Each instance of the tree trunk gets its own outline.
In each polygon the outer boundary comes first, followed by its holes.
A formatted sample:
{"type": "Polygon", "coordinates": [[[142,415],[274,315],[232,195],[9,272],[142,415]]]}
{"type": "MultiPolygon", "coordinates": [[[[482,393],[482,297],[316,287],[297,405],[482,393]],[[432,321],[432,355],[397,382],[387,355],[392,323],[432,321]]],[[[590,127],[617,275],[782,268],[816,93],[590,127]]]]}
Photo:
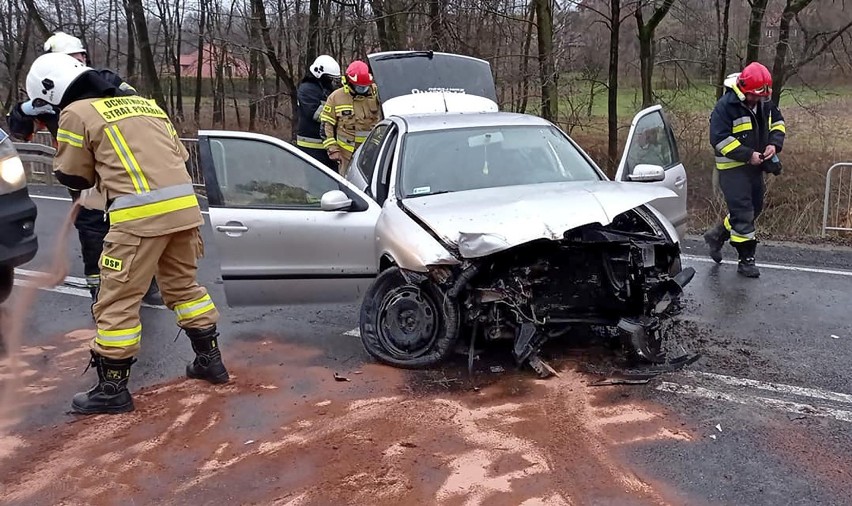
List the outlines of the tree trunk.
{"type": "Polygon", "coordinates": [[[664,0],[663,4],[658,7],[654,12],[649,22],[645,25],[641,6],[637,7],[635,15],[637,21],[638,35],[640,50],[640,69],[641,85],[643,101],[643,108],[650,107],[653,103],[653,74],[655,59],[655,32],[660,23],[668,13],[675,0],[664,0]]]}
{"type": "Polygon", "coordinates": [[[35,3],[35,0],[24,0],[30,18],[35,24],[37,30],[41,36],[45,40],[51,36],[51,32],[46,25],[35,3]]]}
{"type": "Polygon", "coordinates": [[[541,114],[544,119],[553,122],[558,122],[558,101],[557,76],[554,63],[553,46],[553,25],[551,0],[536,0],[535,4],[537,23],[538,51],[541,86],[541,114]]]}
{"type": "Polygon", "coordinates": [[[751,7],[748,36],[748,44],[747,49],[746,64],[759,60],[760,52],[760,47],[763,35],[762,30],[762,25],[768,0],[749,0],[751,7]]]}
{"type": "Polygon", "coordinates": [[[716,95],[717,101],[724,93],[724,83],[727,73],[727,54],[729,35],[729,19],[731,0],[725,0],[724,8],[720,19],[720,11],[719,0],[716,0],[716,4],[718,28],[718,49],[717,64],[716,87],[716,95]]]}
{"type": "Polygon", "coordinates": [[[176,109],[176,115],[178,120],[182,122],[184,118],[182,79],[180,62],[180,58],[182,50],[182,38],[183,32],[182,28],[183,12],[180,10],[184,7],[184,3],[180,0],[175,0],[174,7],[176,41],[173,50],[173,66],[175,75],[176,97],[177,102],[176,109]]]}
{"type": "MultiPolygon", "coordinates": [[[[255,131],[256,127],[258,100],[258,91],[259,53],[255,48],[250,48],[250,55],[248,85],[249,103],[249,131],[255,131]]],[[[260,37],[260,33],[258,25],[258,15],[255,10],[256,6],[254,1],[251,6],[251,11],[252,15],[249,26],[250,36],[250,41],[257,41],[260,37]]]]}
{"type": "Polygon", "coordinates": [[[320,30],[320,4],[319,0],[310,0],[309,5],[308,30],[308,41],[303,68],[307,68],[319,54],[320,30]]]}
{"type": "Polygon", "coordinates": [[[430,36],[430,46],[433,51],[441,51],[445,44],[444,23],[443,19],[446,6],[446,0],[429,0],[429,14],[430,36]]]}
{"type": "Polygon", "coordinates": [[[129,0],[124,0],[123,4],[125,13],[127,33],[127,80],[131,81],[135,81],[136,73],[136,46],[135,42],[136,38],[134,26],[133,15],[130,5],[129,0]]]}
{"type": "Polygon", "coordinates": [[[775,104],[779,104],[781,94],[788,78],[788,73],[787,56],[789,52],[789,46],[790,28],[792,21],[796,16],[800,12],[810,4],[813,0],[788,0],[781,18],[779,30],[779,37],[776,47],[776,52],[772,71],[773,81],[773,88],[772,99],[775,104]]]}
{"type": "Polygon", "coordinates": [[[200,125],[200,120],[201,102],[203,90],[203,85],[202,74],[204,55],[204,36],[206,24],[206,12],[207,0],[200,0],[199,33],[197,41],[198,47],[196,71],[196,85],[194,109],[194,119],[197,126],[200,125]]]}
{"type": "Polygon", "coordinates": [[[610,38],[608,80],[608,154],[610,174],[614,176],[616,160],[618,153],[618,106],[617,102],[618,94],[619,39],[621,23],[621,0],[610,0],[610,38]]]}
{"type": "Polygon", "coordinates": [[[529,66],[531,42],[535,19],[535,2],[538,0],[531,0],[528,7],[527,24],[525,31],[525,37],[523,43],[521,74],[520,103],[518,108],[518,112],[525,113],[527,109],[529,99],[530,83],[530,75],[529,66]]]}
{"type": "Polygon", "coordinates": [[[278,79],[286,86],[290,96],[291,110],[291,124],[294,132],[297,125],[298,118],[297,85],[293,78],[277,57],[266,16],[263,0],[251,0],[256,12],[258,13],[258,18],[263,42],[266,49],[265,55],[272,66],[278,79]]]}
{"type": "Polygon", "coordinates": [[[150,96],[152,96],[159,106],[165,109],[167,105],[164,98],[162,89],[155,63],[149,37],[147,24],[144,7],[141,0],[128,0],[131,9],[138,42],[142,67],[142,75],[150,96]]]}

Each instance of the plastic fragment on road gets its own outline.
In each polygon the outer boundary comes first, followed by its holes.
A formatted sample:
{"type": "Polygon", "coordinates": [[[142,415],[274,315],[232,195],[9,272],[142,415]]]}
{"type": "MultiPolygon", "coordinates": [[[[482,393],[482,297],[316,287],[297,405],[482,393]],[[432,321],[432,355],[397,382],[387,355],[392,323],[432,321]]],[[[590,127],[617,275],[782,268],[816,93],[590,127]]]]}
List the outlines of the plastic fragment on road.
{"type": "Polygon", "coordinates": [[[715,435],[710,435],[709,437],[714,440],[718,439],[717,438],[717,436],[715,435]]]}
{"type": "Polygon", "coordinates": [[[835,339],[839,339],[840,337],[840,336],[832,334],[831,337],[831,338],[835,339]]]}
{"type": "Polygon", "coordinates": [[[335,381],[343,382],[347,382],[352,381],[346,377],[342,376],[337,373],[334,373],[334,377],[335,381]]]}
{"type": "Polygon", "coordinates": [[[249,445],[255,443],[255,440],[248,440],[243,444],[245,445],[249,445]]]}
{"type": "Polygon", "coordinates": [[[721,424],[718,424],[714,427],[720,432],[722,432],[721,424]]]}
{"type": "Polygon", "coordinates": [[[326,401],[322,401],[315,404],[315,406],[320,407],[322,407],[327,406],[331,404],[331,401],[329,400],[324,400],[326,401]]]}

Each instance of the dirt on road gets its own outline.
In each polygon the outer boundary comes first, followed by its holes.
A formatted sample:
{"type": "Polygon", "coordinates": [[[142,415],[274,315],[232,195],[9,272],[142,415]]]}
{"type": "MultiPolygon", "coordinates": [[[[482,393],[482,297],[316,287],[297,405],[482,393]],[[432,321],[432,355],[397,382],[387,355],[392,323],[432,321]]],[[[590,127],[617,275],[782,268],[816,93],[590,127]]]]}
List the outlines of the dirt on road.
{"type": "Polygon", "coordinates": [[[588,503],[649,504],[683,503],[675,493],[625,464],[622,449],[627,445],[663,440],[690,441],[693,436],[688,426],[647,403],[633,401],[628,388],[601,388],[587,385],[593,378],[578,372],[569,359],[559,365],[561,376],[540,381],[526,371],[486,372],[470,378],[462,368],[426,373],[412,373],[374,364],[331,370],[321,350],[283,344],[273,336],[259,336],[255,341],[234,343],[227,356],[233,379],[230,384],[216,387],[182,378],[135,392],[136,411],[122,415],[74,418],[55,426],[29,429],[22,422],[28,409],[47,402],[64,407],[69,399],[56,397],[84,359],[89,329],[70,333],[60,346],[22,349],[24,395],[18,396],[17,419],[7,419],[0,447],[3,504],[112,504],[116,502],[199,504],[223,503],[299,505],[318,504],[527,504],[559,505],[588,503]],[[334,379],[335,372],[349,381],[334,379]]]}

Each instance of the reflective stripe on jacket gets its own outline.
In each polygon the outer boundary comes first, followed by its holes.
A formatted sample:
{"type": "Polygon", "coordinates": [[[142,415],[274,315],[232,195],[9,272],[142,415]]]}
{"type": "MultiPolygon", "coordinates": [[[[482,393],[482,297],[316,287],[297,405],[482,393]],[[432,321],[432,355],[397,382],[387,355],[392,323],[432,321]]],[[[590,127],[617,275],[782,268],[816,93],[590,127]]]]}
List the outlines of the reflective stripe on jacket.
{"type": "Polygon", "coordinates": [[[107,201],[111,228],[144,237],[159,236],[196,227],[203,223],[197,198],[193,190],[191,178],[185,166],[188,154],[171,122],[165,113],[154,101],[136,96],[78,100],[66,107],[60,115],[57,137],[58,149],[54,164],[56,172],[85,181],[99,190],[107,201]]]}
{"type": "Polygon", "coordinates": [[[318,79],[306,77],[297,88],[298,121],[296,142],[297,146],[312,149],[324,149],[321,131],[320,116],[329,91],[322,87],[318,79]]]}
{"type": "Polygon", "coordinates": [[[710,119],[710,141],[715,153],[716,169],[723,170],[747,165],[753,153],[757,151],[762,153],[769,144],[775,145],[777,153],[782,150],[786,132],[784,118],[779,109],[771,102],[759,103],[754,114],[744,102],[745,97],[734,84],[717,102],[710,119]]]}
{"type": "Polygon", "coordinates": [[[323,147],[331,153],[338,151],[351,154],[365,141],[372,127],[382,119],[382,114],[375,93],[375,87],[370,97],[354,97],[343,88],[339,88],[332,93],[327,100],[321,114],[321,120],[323,128],[323,147]]]}

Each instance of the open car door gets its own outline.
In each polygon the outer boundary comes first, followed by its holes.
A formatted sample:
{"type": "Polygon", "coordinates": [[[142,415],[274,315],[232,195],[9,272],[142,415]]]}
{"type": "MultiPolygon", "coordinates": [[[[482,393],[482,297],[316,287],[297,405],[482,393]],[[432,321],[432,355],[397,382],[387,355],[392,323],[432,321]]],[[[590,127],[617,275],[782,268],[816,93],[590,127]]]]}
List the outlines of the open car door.
{"type": "MultiPolygon", "coordinates": [[[[400,104],[400,97],[408,97],[419,94],[444,94],[448,95],[461,94],[468,96],[468,110],[479,110],[483,108],[482,102],[493,103],[496,110],[497,97],[495,84],[489,63],[484,60],[462,55],[427,51],[392,51],[372,54],[368,55],[368,61],[378,92],[378,96],[386,117],[394,112],[386,104],[400,104]]],[[[456,110],[461,105],[458,100],[454,100],[456,110]]],[[[422,104],[428,98],[424,96],[418,101],[422,104]]]]}
{"type": "Polygon", "coordinates": [[[206,130],[199,132],[200,159],[209,203],[209,214],[214,240],[220,254],[220,267],[228,304],[232,306],[300,304],[356,301],[377,274],[375,228],[380,212],[379,206],[342,177],[282,140],[255,133],[206,130]]]}
{"type": "Polygon", "coordinates": [[[667,198],[654,200],[650,204],[673,224],[681,238],[685,234],[687,218],[687,178],[685,169],[681,161],[672,129],[659,105],[655,105],[639,112],[633,119],[624,150],[615,178],[616,181],[661,185],[677,193],[677,198],[667,198]],[[655,167],[662,168],[664,172],[664,177],[650,177],[655,167]]]}

